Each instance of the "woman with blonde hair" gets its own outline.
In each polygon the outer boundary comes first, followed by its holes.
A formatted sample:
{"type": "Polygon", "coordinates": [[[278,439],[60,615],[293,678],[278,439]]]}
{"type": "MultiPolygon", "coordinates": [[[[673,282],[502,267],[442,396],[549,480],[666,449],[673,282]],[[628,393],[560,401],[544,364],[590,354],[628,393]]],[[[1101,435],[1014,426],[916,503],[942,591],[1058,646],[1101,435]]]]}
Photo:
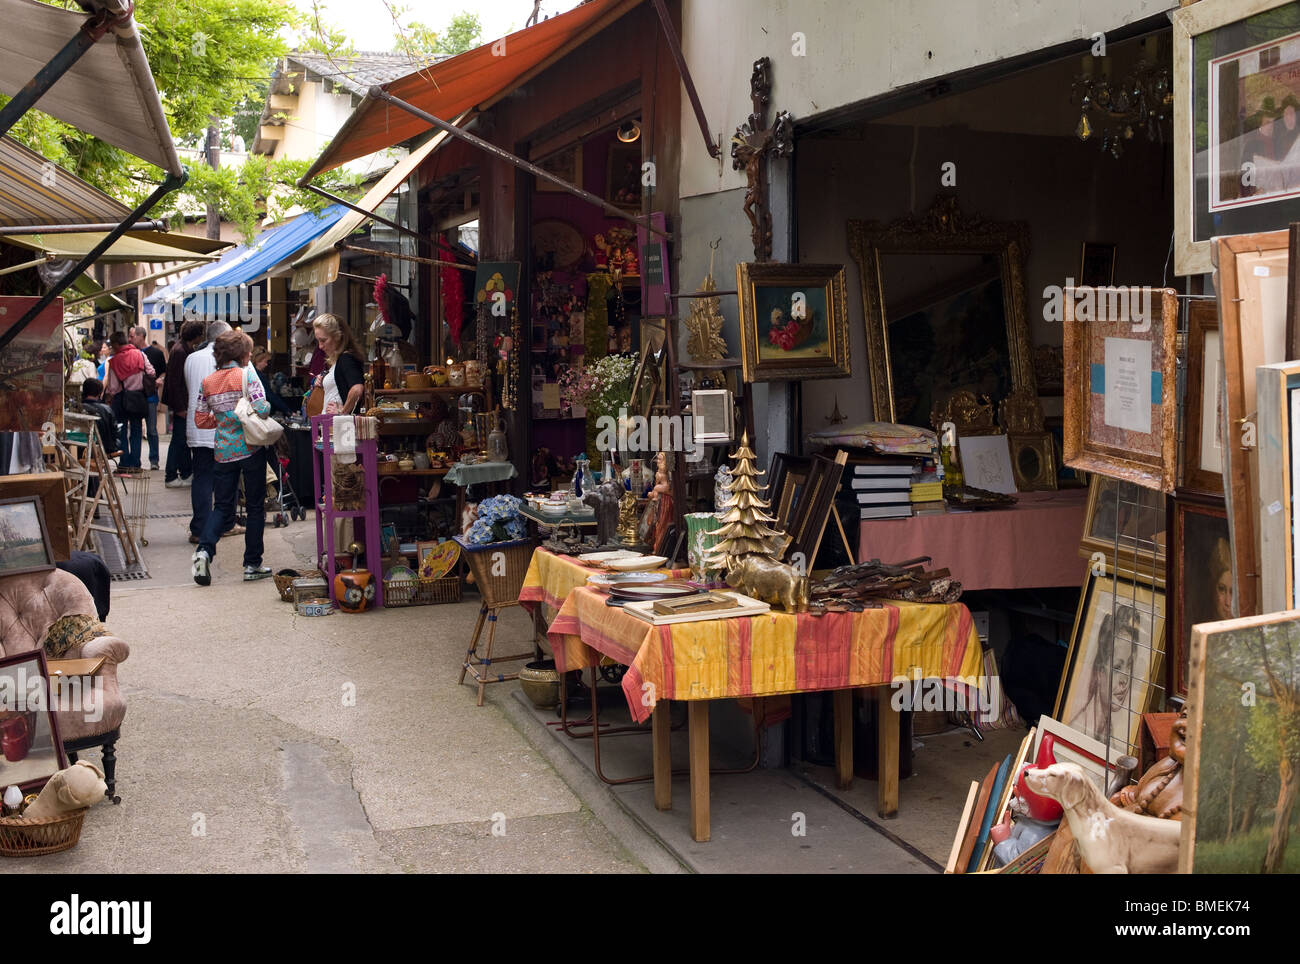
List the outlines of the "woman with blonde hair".
{"type": "Polygon", "coordinates": [[[364,356],[355,341],[349,326],[334,314],[323,314],[315,318],[313,324],[317,345],[325,353],[328,367],[316,380],[314,388],[324,392],[324,414],[354,414],[360,404],[364,391],[364,356]]]}

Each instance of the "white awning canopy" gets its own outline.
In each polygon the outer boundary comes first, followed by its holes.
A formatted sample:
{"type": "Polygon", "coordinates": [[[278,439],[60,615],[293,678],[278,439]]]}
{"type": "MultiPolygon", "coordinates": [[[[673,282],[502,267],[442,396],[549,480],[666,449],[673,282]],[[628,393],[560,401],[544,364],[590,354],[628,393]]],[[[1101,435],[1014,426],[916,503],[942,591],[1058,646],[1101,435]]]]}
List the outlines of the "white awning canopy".
{"type": "MultiPolygon", "coordinates": [[[[34,107],[178,176],[182,169],[134,19],[128,15],[118,20],[36,103],[34,107]]],[[[91,15],[31,0],[0,0],[0,93],[14,97],[72,40],[91,15]]],[[[81,0],[81,6],[120,15],[132,9],[129,0],[81,0]]]]}

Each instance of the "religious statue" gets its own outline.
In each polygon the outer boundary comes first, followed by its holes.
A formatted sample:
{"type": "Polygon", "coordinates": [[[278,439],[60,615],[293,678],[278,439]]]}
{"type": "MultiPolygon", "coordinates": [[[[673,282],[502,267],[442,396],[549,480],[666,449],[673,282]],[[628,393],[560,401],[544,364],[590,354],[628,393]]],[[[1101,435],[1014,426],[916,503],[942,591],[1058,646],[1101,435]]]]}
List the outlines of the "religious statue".
{"type": "Polygon", "coordinates": [[[657,454],[655,482],[650,498],[655,505],[655,519],[652,539],[650,543],[652,550],[660,547],[669,527],[673,522],[674,506],[671,482],[668,467],[668,454],[662,451],[657,454]]]}
{"type": "Polygon", "coordinates": [[[638,543],[637,522],[637,497],[633,491],[626,490],[620,502],[617,532],[617,541],[623,545],[630,546],[638,543]]]}
{"type": "Polygon", "coordinates": [[[1142,813],[1159,818],[1181,820],[1183,796],[1183,768],[1186,750],[1187,714],[1185,707],[1171,727],[1168,755],[1151,766],[1135,785],[1126,786],[1110,798],[1112,803],[1131,812],[1142,813]]]}
{"type": "Polygon", "coordinates": [[[597,544],[602,547],[613,544],[619,518],[619,499],[623,490],[620,483],[615,478],[585,490],[582,501],[593,508],[596,517],[597,529],[597,544]]]}
{"type": "Polygon", "coordinates": [[[787,156],[793,152],[793,120],[787,111],[778,112],[772,127],[765,126],[771,89],[771,61],[765,56],[754,62],[751,80],[751,101],[753,109],[746,123],[738,127],[732,138],[731,153],[734,170],[744,170],[748,179],[743,209],[751,224],[755,261],[770,261],[772,248],[772,221],[768,203],[768,182],[766,164],[769,156],[787,156]]]}

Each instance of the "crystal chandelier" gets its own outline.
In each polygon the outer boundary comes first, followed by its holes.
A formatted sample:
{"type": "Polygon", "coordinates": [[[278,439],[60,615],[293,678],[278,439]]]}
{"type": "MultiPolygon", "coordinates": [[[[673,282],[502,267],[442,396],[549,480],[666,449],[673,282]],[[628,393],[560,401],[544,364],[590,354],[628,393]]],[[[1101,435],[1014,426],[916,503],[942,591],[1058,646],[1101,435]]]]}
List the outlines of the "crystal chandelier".
{"type": "Polygon", "coordinates": [[[1153,142],[1163,143],[1172,113],[1173,98],[1169,67],[1159,55],[1158,38],[1150,37],[1143,41],[1143,54],[1133,71],[1118,81],[1111,80],[1110,57],[1084,56],[1083,74],[1075,78],[1070,103],[1081,112],[1074,134],[1082,141],[1093,139],[1099,133],[1100,149],[1118,159],[1123,151],[1125,142],[1132,139],[1138,130],[1145,130],[1147,138],[1153,142]],[[1094,72],[1098,58],[1101,62],[1100,77],[1094,72]]]}

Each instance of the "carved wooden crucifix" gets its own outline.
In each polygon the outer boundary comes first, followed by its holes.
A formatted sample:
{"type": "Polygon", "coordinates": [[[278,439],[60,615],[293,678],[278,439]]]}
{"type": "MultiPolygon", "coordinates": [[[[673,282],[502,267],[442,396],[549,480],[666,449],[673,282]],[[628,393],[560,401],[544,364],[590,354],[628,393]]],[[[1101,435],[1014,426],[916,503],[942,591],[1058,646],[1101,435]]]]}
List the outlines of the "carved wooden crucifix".
{"type": "Polygon", "coordinates": [[[747,180],[744,209],[751,223],[755,260],[761,262],[770,260],[772,249],[772,221],[768,201],[767,161],[770,156],[785,157],[793,152],[792,119],[787,111],[779,111],[771,127],[765,126],[771,90],[771,61],[764,57],[754,62],[751,78],[751,98],[753,109],[746,123],[738,127],[732,139],[731,154],[734,170],[746,170],[747,180]]]}

